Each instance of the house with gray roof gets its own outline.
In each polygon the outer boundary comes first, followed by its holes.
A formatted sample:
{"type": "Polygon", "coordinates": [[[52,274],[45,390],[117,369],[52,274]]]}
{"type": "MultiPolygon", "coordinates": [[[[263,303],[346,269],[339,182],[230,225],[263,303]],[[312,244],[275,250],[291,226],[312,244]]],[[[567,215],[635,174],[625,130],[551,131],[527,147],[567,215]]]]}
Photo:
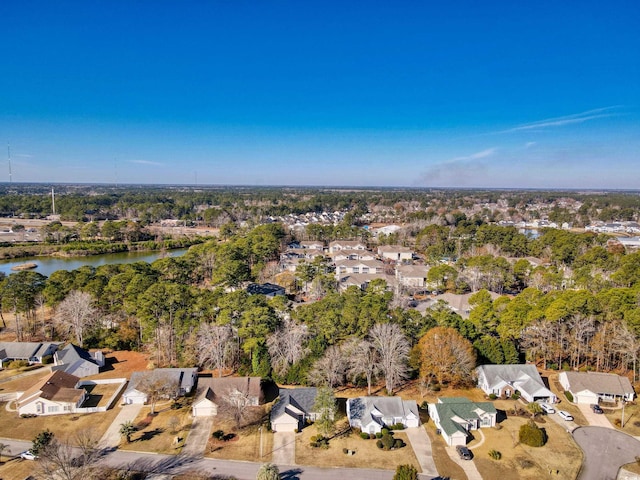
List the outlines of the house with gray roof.
{"type": "Polygon", "coordinates": [[[21,360],[29,362],[30,364],[37,363],[42,363],[43,358],[47,356],[52,356],[57,349],[59,345],[58,343],[44,342],[0,342],[0,368],[4,368],[5,364],[15,360],[21,360]]]}
{"type": "Polygon", "coordinates": [[[477,385],[488,395],[494,394],[498,397],[510,398],[517,390],[523,399],[529,402],[540,401],[554,403],[558,400],[553,392],[546,387],[535,365],[531,364],[505,364],[503,365],[482,365],[476,368],[477,379],[477,385]]]}
{"type": "Polygon", "coordinates": [[[168,397],[173,398],[186,395],[191,392],[196,383],[197,375],[197,368],[159,368],[152,370],[133,372],[126,390],[123,395],[123,404],[145,404],[148,400],[148,395],[144,388],[138,388],[149,382],[164,382],[172,387],[173,391],[168,397]]]}
{"type": "Polygon", "coordinates": [[[315,421],[318,415],[314,408],[317,392],[316,387],[306,387],[308,388],[285,389],[279,389],[279,398],[271,410],[270,419],[273,432],[280,432],[287,431],[292,432],[302,430],[308,421],[312,422],[315,421]]]}
{"type": "Polygon", "coordinates": [[[570,372],[561,372],[559,375],[559,381],[563,388],[571,393],[575,402],[581,404],[597,404],[600,400],[607,401],[616,401],[620,399],[627,401],[632,401],[635,395],[634,390],[628,378],[614,374],[598,372],[570,372]]]}
{"type": "Polygon", "coordinates": [[[492,402],[473,402],[467,398],[459,397],[452,397],[450,398],[439,398],[437,403],[429,404],[428,409],[430,417],[449,446],[462,445],[466,444],[472,430],[489,427],[494,427],[496,424],[497,412],[492,402]]]}
{"type": "Polygon", "coordinates": [[[415,400],[403,400],[399,397],[385,397],[366,396],[362,397],[347,399],[346,410],[350,426],[361,429],[361,431],[372,434],[379,433],[385,427],[390,427],[396,424],[401,424],[406,428],[418,427],[420,423],[419,413],[417,404],[415,400]]]}
{"type": "Polygon", "coordinates": [[[99,374],[99,369],[105,365],[104,356],[100,351],[92,353],[73,344],[70,344],[54,353],[54,366],[51,370],[61,370],[65,372],[81,378],[87,376],[99,374]]]}
{"type": "Polygon", "coordinates": [[[264,395],[260,377],[198,377],[198,389],[192,407],[192,412],[194,417],[203,416],[214,416],[218,414],[218,409],[226,402],[238,402],[237,404],[249,407],[253,406],[257,406],[264,402],[264,395]]]}

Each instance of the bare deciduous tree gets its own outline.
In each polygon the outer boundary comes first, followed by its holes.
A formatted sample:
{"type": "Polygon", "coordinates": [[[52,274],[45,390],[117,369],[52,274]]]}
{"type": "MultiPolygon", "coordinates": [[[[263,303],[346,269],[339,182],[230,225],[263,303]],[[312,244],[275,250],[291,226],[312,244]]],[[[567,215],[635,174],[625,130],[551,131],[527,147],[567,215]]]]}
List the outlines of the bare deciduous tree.
{"type": "Polygon", "coordinates": [[[327,385],[332,388],[339,385],[343,384],[346,371],[346,363],[341,349],[337,346],[332,346],[327,349],[322,357],[316,361],[313,368],[309,373],[309,380],[312,384],[319,385],[327,385]]]}
{"type": "Polygon", "coordinates": [[[224,368],[230,365],[235,357],[234,353],[237,343],[233,341],[234,337],[234,333],[232,327],[228,325],[202,324],[199,331],[197,340],[198,352],[198,361],[204,367],[211,367],[216,369],[218,373],[218,377],[222,377],[222,373],[224,368]]]}
{"type": "Polygon", "coordinates": [[[252,405],[252,397],[247,390],[239,390],[234,388],[226,391],[221,395],[222,404],[221,407],[224,412],[230,415],[233,419],[237,428],[240,427],[248,412],[246,408],[252,405]]]}
{"type": "Polygon", "coordinates": [[[378,353],[380,360],[379,366],[381,374],[385,377],[385,388],[390,395],[399,382],[406,378],[407,368],[407,360],[410,346],[407,339],[398,325],[390,323],[377,324],[370,330],[369,335],[370,341],[378,353]]]}
{"type": "Polygon", "coordinates": [[[174,377],[161,370],[153,370],[144,374],[140,379],[135,388],[147,395],[147,400],[151,407],[150,411],[151,415],[155,414],[155,407],[158,400],[162,398],[174,398],[178,395],[179,387],[178,380],[174,377]]]}
{"type": "Polygon", "coordinates": [[[36,469],[43,478],[58,480],[84,480],[88,478],[97,478],[96,473],[96,461],[100,451],[94,446],[90,448],[81,448],[81,453],[79,456],[75,448],[68,441],[59,441],[55,438],[38,453],[40,458],[36,465],[36,469]]]}
{"type": "Polygon", "coordinates": [[[363,376],[367,379],[368,395],[371,395],[371,389],[373,380],[380,370],[379,366],[380,356],[377,350],[372,343],[366,340],[356,339],[352,339],[345,344],[342,349],[349,362],[348,373],[353,382],[359,376],[363,376]]]}
{"type": "Polygon", "coordinates": [[[283,321],[282,325],[271,335],[267,339],[268,352],[272,362],[272,367],[278,375],[285,375],[291,366],[300,360],[307,354],[307,350],[304,344],[308,336],[308,331],[307,327],[286,316],[283,321]]]}
{"type": "Polygon", "coordinates": [[[91,294],[84,292],[73,290],[66,297],[58,306],[56,311],[55,318],[56,324],[63,334],[67,337],[73,334],[78,345],[82,347],[85,332],[95,321],[96,310],[93,305],[93,298],[91,294]]]}

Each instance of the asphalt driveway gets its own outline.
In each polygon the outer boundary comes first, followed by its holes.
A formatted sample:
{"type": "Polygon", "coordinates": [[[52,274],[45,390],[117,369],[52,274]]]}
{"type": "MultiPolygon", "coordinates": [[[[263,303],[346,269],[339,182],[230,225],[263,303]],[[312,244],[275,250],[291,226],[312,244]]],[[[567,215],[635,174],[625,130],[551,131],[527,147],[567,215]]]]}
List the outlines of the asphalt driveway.
{"type": "Polygon", "coordinates": [[[573,431],[573,436],[576,442],[583,450],[585,459],[578,480],[615,480],[621,466],[635,461],[636,456],[640,456],[640,441],[626,434],[610,428],[596,427],[580,427],[573,431]]]}

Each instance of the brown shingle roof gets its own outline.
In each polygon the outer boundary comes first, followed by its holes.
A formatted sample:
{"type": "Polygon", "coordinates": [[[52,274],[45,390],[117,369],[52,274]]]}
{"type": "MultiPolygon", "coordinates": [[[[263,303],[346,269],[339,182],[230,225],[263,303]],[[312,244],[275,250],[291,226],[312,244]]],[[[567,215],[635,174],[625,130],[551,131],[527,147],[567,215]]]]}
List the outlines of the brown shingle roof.
{"type": "Polygon", "coordinates": [[[41,380],[22,394],[18,401],[19,407],[30,402],[36,398],[41,398],[57,402],[74,403],[81,399],[84,394],[84,390],[74,388],[80,379],[73,375],[68,374],[62,371],[55,371],[48,376],[41,380]]]}

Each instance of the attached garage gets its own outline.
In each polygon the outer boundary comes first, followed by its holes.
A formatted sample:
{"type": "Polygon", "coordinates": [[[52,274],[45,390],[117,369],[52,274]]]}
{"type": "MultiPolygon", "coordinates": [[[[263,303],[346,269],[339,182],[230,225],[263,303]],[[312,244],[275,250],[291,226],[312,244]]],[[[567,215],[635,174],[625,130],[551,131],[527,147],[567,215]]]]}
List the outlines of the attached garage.
{"type": "Polygon", "coordinates": [[[272,431],[276,432],[295,432],[299,427],[299,419],[294,417],[288,413],[285,413],[271,420],[272,431]]]}
{"type": "Polygon", "coordinates": [[[203,398],[198,401],[195,401],[192,406],[192,413],[194,417],[211,416],[217,415],[217,405],[207,398],[203,398]]]}
{"type": "Polygon", "coordinates": [[[599,398],[597,394],[588,390],[585,390],[575,393],[574,397],[574,401],[579,404],[596,404],[599,402],[599,398]]]}

